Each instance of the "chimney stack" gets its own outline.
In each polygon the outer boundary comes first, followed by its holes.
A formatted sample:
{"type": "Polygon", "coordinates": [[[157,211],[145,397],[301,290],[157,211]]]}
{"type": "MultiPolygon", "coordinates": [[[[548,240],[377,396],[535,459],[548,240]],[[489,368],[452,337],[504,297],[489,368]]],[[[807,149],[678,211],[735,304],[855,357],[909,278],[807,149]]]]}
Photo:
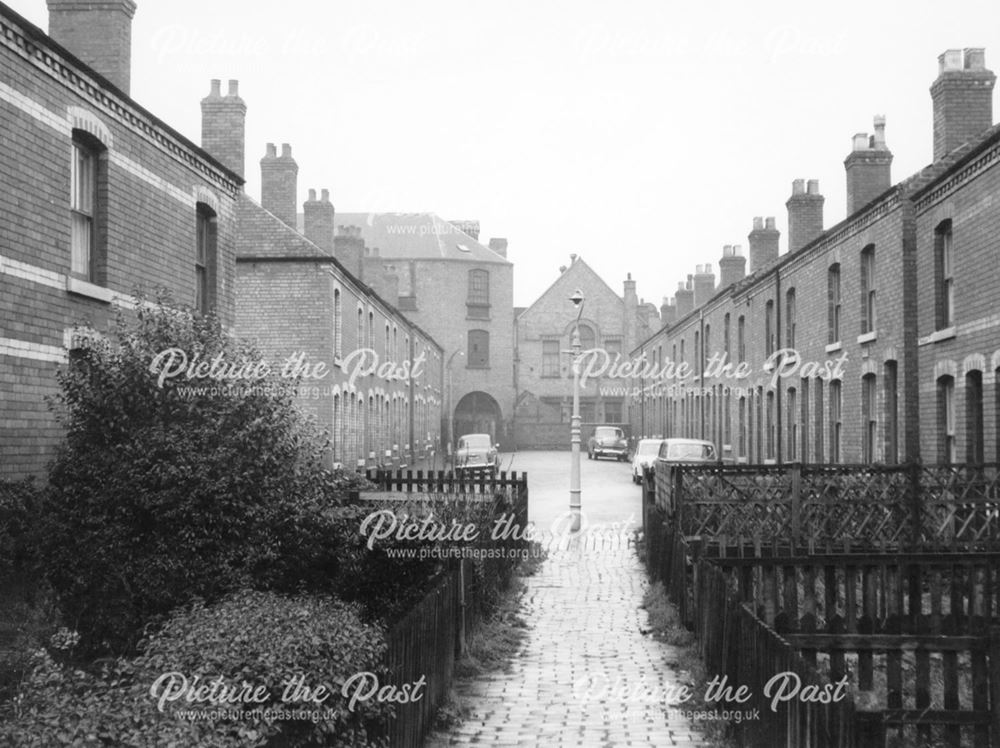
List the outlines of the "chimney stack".
{"type": "Polygon", "coordinates": [[[720,288],[726,288],[738,282],[744,278],[746,274],[746,259],[742,253],[741,245],[724,245],[723,255],[719,262],[720,288]]]}
{"type": "Polygon", "coordinates": [[[316,190],[311,188],[308,192],[308,199],[303,205],[304,233],[307,238],[319,247],[332,255],[335,250],[335,227],[334,223],[335,213],[334,207],[330,201],[328,189],[322,189],[320,199],[316,199],[316,190]]]}
{"type": "Polygon", "coordinates": [[[337,260],[357,279],[362,280],[362,265],[365,252],[364,241],[359,227],[341,225],[337,227],[334,243],[334,253],[337,260]]]}
{"type": "Polygon", "coordinates": [[[678,282],[678,289],[675,293],[675,301],[677,320],[682,319],[694,309],[694,292],[692,286],[692,276],[688,275],[688,282],[678,282]]]}
{"type": "Polygon", "coordinates": [[[506,238],[490,238],[489,243],[489,248],[499,255],[505,258],[507,257],[507,252],[508,242],[506,238]]]}
{"type": "Polygon", "coordinates": [[[245,123],[247,107],[238,94],[238,80],[229,80],[227,96],[221,95],[221,81],[213,78],[209,95],[201,101],[202,123],[201,146],[215,157],[225,166],[241,176],[245,176],[245,123]]]}
{"type": "Polygon", "coordinates": [[[49,34],[54,40],[111,83],[126,95],[130,93],[131,24],[137,6],[133,0],[47,0],[49,15],[49,34]]]}
{"type": "Polygon", "coordinates": [[[715,290],[715,276],[712,270],[712,265],[710,263],[702,265],[697,265],[693,281],[694,301],[694,307],[699,308],[706,303],[714,296],[715,290]]]}
{"type": "Polygon", "coordinates": [[[875,134],[869,137],[867,133],[859,133],[854,136],[852,151],[844,161],[847,181],[847,214],[851,215],[862,208],[891,187],[891,170],[892,154],[888,149],[885,142],[885,116],[877,115],[874,119],[875,134]]]}
{"type": "Polygon", "coordinates": [[[967,48],[963,50],[948,50],[939,56],[939,75],[930,88],[933,105],[933,137],[934,143],[933,160],[938,160],[959,146],[970,141],[993,124],[992,105],[992,94],[996,76],[985,67],[984,48],[967,48]]]}
{"type": "Polygon", "coordinates": [[[673,300],[667,297],[663,297],[660,309],[661,323],[665,326],[673,325],[677,318],[677,311],[673,300]]]}
{"type": "MultiPolygon", "coordinates": [[[[793,193],[786,203],[788,213],[788,251],[793,254],[823,233],[823,211],[824,197],[820,194],[818,180],[795,179],[793,183],[793,193]]],[[[753,250],[751,247],[751,272],[755,271],[753,256],[753,250]]]]}
{"type": "Polygon", "coordinates": [[[282,151],[280,156],[276,154],[276,149],[274,143],[267,143],[265,156],[261,160],[261,205],[292,228],[297,228],[297,180],[298,166],[291,154],[291,147],[288,143],[282,144],[282,151]]]}
{"type": "Polygon", "coordinates": [[[469,236],[478,242],[480,230],[480,223],[476,220],[456,220],[448,222],[454,227],[469,236]]]}
{"type": "MultiPolygon", "coordinates": [[[[754,217],[752,231],[748,234],[750,274],[775,261],[779,254],[779,245],[780,233],[776,228],[774,217],[767,217],[765,222],[764,217],[754,217]]],[[[803,180],[795,180],[797,184],[803,180]]]]}

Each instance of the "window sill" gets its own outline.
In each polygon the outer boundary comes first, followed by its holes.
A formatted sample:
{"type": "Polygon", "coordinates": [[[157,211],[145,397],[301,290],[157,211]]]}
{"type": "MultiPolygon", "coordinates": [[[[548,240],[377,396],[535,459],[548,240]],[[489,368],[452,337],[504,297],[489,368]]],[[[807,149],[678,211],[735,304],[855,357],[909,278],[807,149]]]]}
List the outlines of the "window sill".
{"type": "Polygon", "coordinates": [[[839,341],[832,343],[825,346],[825,353],[834,353],[840,351],[842,348],[842,343],[839,341]]]}
{"type": "Polygon", "coordinates": [[[940,329],[918,340],[918,345],[922,346],[956,338],[956,328],[954,325],[947,328],[940,329]]]}
{"type": "Polygon", "coordinates": [[[84,280],[68,276],[66,280],[66,290],[70,293],[91,298],[109,304],[113,301],[115,294],[109,289],[84,280]]]}
{"type": "Polygon", "coordinates": [[[469,365],[465,367],[468,370],[486,370],[490,369],[490,365],[485,365],[477,366],[469,365]]]}
{"type": "Polygon", "coordinates": [[[877,338],[877,331],[874,330],[867,333],[862,334],[857,337],[857,344],[866,344],[874,342],[877,338]]]}

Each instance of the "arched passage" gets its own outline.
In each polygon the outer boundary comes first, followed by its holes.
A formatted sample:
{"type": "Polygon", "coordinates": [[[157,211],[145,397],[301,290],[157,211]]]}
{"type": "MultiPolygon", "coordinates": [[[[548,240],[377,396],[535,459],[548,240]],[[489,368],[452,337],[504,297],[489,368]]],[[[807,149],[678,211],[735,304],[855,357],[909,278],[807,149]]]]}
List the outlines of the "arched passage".
{"type": "Polygon", "coordinates": [[[474,391],[463,396],[456,406],[454,414],[454,439],[469,433],[483,433],[490,434],[495,443],[501,435],[503,421],[500,407],[495,399],[487,393],[479,391],[474,391]]]}

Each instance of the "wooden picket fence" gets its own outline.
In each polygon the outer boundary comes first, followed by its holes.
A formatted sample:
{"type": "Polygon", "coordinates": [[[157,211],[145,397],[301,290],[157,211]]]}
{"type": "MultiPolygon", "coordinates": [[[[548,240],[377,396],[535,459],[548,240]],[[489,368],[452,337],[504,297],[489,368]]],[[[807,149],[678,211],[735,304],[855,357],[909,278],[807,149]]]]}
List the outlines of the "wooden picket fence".
{"type": "MultiPolygon", "coordinates": [[[[388,647],[384,662],[390,683],[413,683],[423,676],[426,682],[423,698],[416,702],[395,706],[395,717],[390,721],[387,737],[392,748],[419,748],[433,723],[434,716],[446,698],[452,682],[454,666],[466,640],[481,624],[483,591],[480,585],[496,582],[496,578],[484,578],[485,569],[473,572],[474,560],[463,558],[454,561],[433,580],[430,591],[387,633],[388,647]]],[[[488,504],[493,515],[513,514],[516,526],[528,527],[528,485],[526,473],[500,473],[497,477],[468,480],[442,472],[372,470],[366,476],[378,490],[353,494],[350,500],[355,503],[374,503],[397,502],[409,512],[417,505],[433,505],[440,502],[488,504]]],[[[512,576],[514,562],[510,561],[498,576],[500,586],[504,588],[512,576]]],[[[524,540],[508,538],[496,542],[508,548],[523,546],[524,540]]]]}
{"type": "Polygon", "coordinates": [[[730,681],[759,687],[777,672],[794,671],[803,683],[833,685],[844,679],[851,696],[834,705],[791,704],[734,728],[745,745],[876,746],[1000,746],[1000,547],[996,532],[996,472],[994,467],[875,468],[852,478],[841,469],[761,466],[756,477],[746,468],[686,467],[647,473],[643,516],[647,565],[652,578],[662,580],[685,622],[696,632],[709,672],[731,674],[730,681]],[[823,474],[833,481],[824,488],[823,474]]]}

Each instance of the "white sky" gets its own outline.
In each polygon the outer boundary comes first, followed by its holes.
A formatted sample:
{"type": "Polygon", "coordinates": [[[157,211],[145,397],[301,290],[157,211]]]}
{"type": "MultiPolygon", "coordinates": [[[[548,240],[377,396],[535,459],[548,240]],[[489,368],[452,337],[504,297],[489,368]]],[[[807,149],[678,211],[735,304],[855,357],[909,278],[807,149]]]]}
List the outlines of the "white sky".
{"type": "MultiPolygon", "coordinates": [[[[310,188],[328,188],[338,211],[432,211],[447,219],[480,219],[482,240],[505,235],[515,267],[515,305],[526,306],[552,282],[572,251],[579,254],[620,293],[626,271],[638,280],[639,295],[658,304],[700,263],[717,263],[725,243],[745,246],[754,215],[776,215],[785,252],[787,215],[784,205],[794,178],[819,179],[828,227],[845,217],[844,161],[855,132],[871,132],[873,114],[887,115],[887,143],[894,154],[893,181],[899,181],[930,161],[932,144],[930,86],[937,73],[937,56],[947,48],[985,47],[987,67],[1000,71],[1000,7],[995,0],[892,2],[680,2],[665,0],[471,2],[467,0],[293,0],[256,6],[243,0],[139,0],[133,28],[132,97],[197,143],[200,139],[200,102],[213,78],[237,78],[247,106],[247,192],[259,199],[259,162],[267,142],[290,143],[299,166],[299,202],[310,188]]],[[[45,0],[7,0],[15,10],[46,30],[45,0]]]]}

